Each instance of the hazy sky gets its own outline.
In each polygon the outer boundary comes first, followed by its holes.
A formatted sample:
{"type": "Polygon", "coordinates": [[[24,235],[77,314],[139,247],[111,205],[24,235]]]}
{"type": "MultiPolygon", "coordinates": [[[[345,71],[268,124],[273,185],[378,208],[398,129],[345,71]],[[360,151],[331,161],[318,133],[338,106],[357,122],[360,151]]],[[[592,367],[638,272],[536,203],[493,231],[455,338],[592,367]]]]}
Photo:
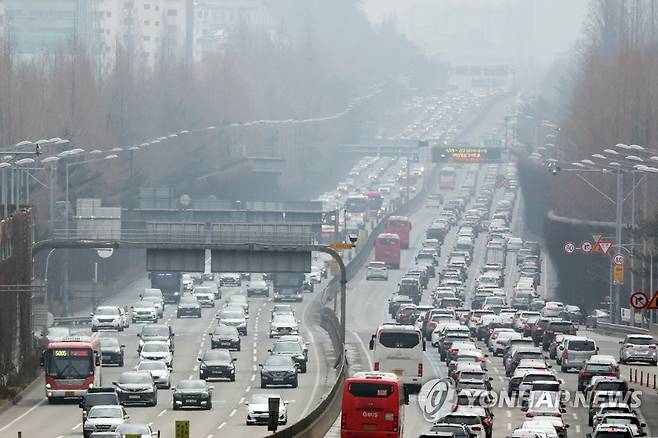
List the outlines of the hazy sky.
{"type": "Polygon", "coordinates": [[[364,0],[364,8],[371,21],[380,21],[383,17],[394,16],[399,29],[430,54],[438,54],[451,60],[455,57],[469,59],[486,57],[492,59],[533,57],[540,65],[545,66],[557,55],[566,53],[580,36],[590,0],[364,0]]]}

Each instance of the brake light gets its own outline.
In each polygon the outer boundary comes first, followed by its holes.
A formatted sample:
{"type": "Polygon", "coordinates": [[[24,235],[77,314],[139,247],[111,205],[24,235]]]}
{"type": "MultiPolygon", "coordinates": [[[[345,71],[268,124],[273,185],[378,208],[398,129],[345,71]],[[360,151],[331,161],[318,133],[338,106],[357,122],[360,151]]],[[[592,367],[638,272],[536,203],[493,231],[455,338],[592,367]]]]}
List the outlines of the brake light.
{"type": "Polygon", "coordinates": [[[477,425],[476,426],[472,426],[471,429],[471,430],[476,431],[480,431],[482,430],[481,426],[477,425]]]}
{"type": "Polygon", "coordinates": [[[492,424],[491,423],[491,419],[487,417],[488,418],[485,418],[481,421],[486,425],[492,424]]]}
{"type": "Polygon", "coordinates": [[[418,367],[417,368],[418,372],[418,376],[421,377],[422,377],[423,373],[423,363],[418,363],[418,367]]]}
{"type": "Polygon", "coordinates": [[[584,377],[588,378],[592,376],[592,373],[585,371],[581,371],[581,376],[584,377]]]}
{"type": "Polygon", "coordinates": [[[527,412],[526,415],[526,417],[530,418],[534,417],[534,414],[530,412],[527,412]]]}
{"type": "Polygon", "coordinates": [[[490,336],[493,332],[493,329],[489,329],[488,332],[490,336]]]}
{"type": "Polygon", "coordinates": [[[485,357],[481,357],[480,361],[484,363],[485,361],[486,363],[486,361],[485,357]]]}
{"type": "Polygon", "coordinates": [[[379,371],[380,366],[379,362],[375,362],[374,365],[374,371],[379,371]]]}
{"type": "Polygon", "coordinates": [[[626,343],[625,345],[624,343],[624,348],[631,348],[634,346],[631,344],[626,343]]]}
{"type": "Polygon", "coordinates": [[[657,348],[656,345],[650,345],[649,348],[653,350],[655,350],[657,348]]]}
{"type": "Polygon", "coordinates": [[[554,330],[548,330],[545,332],[549,335],[551,335],[555,334],[555,331],[554,330]]]}
{"type": "Polygon", "coordinates": [[[568,350],[565,350],[563,353],[563,357],[564,359],[568,359],[568,350]]]}

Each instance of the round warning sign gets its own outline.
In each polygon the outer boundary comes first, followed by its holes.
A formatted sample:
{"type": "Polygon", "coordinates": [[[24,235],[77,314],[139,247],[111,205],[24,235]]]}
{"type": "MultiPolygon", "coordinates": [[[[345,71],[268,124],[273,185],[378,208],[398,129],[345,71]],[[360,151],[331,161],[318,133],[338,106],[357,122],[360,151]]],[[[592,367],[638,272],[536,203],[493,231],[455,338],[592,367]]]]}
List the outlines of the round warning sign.
{"type": "Polygon", "coordinates": [[[565,242],[563,248],[565,253],[570,254],[571,254],[575,251],[576,247],[574,243],[572,242],[565,242]]]}
{"type": "Polygon", "coordinates": [[[616,265],[623,265],[625,261],[625,259],[624,255],[620,253],[621,254],[615,254],[613,258],[613,263],[616,265]]]}
{"type": "Polygon", "coordinates": [[[633,308],[638,309],[642,309],[646,307],[649,301],[648,296],[644,292],[638,291],[639,292],[634,292],[630,297],[630,304],[633,308]]]}
{"type": "Polygon", "coordinates": [[[584,241],[580,243],[580,250],[586,253],[590,253],[592,250],[593,246],[591,242],[589,241],[584,241]]]}

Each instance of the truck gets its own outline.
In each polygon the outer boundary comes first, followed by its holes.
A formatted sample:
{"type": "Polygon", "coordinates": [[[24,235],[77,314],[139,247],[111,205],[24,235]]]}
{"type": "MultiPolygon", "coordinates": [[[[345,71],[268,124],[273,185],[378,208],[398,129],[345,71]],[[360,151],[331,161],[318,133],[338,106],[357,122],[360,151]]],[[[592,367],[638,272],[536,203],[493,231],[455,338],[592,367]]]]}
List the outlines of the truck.
{"type": "Polygon", "coordinates": [[[489,247],[486,251],[486,256],[485,260],[486,264],[497,264],[504,268],[505,266],[505,258],[506,254],[504,248],[489,247]]]}
{"type": "Polygon", "coordinates": [[[163,295],[165,303],[173,303],[175,304],[179,302],[182,282],[182,274],[179,272],[154,271],[149,273],[149,275],[151,282],[151,288],[160,289],[163,295]]]}

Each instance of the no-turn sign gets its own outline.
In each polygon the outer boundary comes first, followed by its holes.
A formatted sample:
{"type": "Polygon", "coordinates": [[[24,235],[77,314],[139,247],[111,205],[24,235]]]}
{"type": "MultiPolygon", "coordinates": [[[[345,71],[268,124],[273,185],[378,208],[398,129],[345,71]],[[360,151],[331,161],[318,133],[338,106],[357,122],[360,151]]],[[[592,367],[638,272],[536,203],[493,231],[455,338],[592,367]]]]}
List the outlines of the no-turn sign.
{"type": "Polygon", "coordinates": [[[591,242],[589,241],[584,241],[580,243],[580,250],[586,253],[590,253],[592,250],[593,246],[591,242]]]}
{"type": "Polygon", "coordinates": [[[571,254],[575,251],[576,247],[574,243],[572,242],[565,242],[563,248],[565,253],[570,254],[571,254]]]}

